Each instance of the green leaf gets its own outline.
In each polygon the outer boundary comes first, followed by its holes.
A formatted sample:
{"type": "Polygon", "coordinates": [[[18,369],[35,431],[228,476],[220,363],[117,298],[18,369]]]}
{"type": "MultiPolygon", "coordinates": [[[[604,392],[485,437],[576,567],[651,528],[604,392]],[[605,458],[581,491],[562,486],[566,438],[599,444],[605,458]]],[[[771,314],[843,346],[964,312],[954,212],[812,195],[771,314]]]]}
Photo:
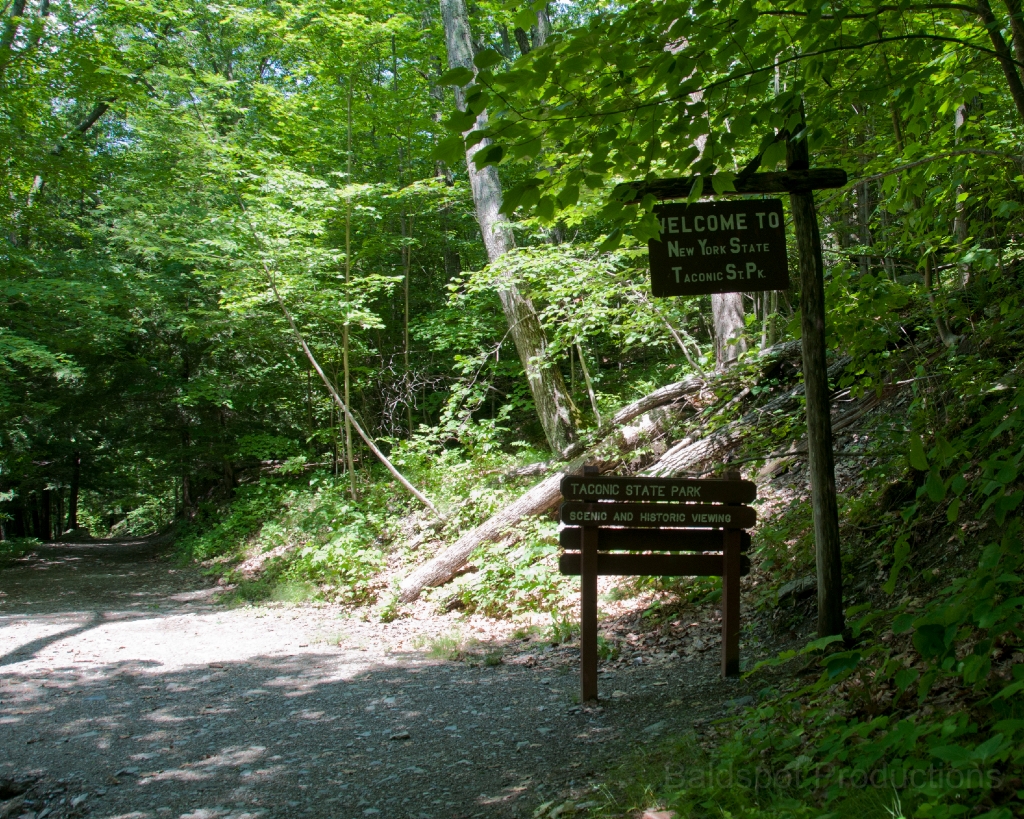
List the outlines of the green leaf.
{"type": "Polygon", "coordinates": [[[930,749],[931,754],[939,758],[956,766],[968,763],[972,761],[972,754],[969,750],[958,745],[947,745],[930,749]]]}
{"type": "Polygon", "coordinates": [[[900,694],[906,691],[919,677],[919,672],[913,668],[904,668],[895,674],[895,681],[900,694]]]}
{"type": "Polygon", "coordinates": [[[983,677],[987,677],[988,673],[991,668],[991,662],[986,654],[980,655],[974,654],[964,658],[962,674],[964,681],[967,685],[972,685],[980,681],[983,677]]]}
{"type": "Polygon", "coordinates": [[[505,152],[503,146],[496,144],[492,144],[476,152],[473,158],[474,165],[479,169],[489,165],[499,164],[505,152]]]}
{"type": "Polygon", "coordinates": [[[995,516],[998,523],[1002,524],[1007,514],[1017,508],[1024,499],[1024,491],[1017,491],[1010,494],[1003,495],[995,504],[995,516]]]}
{"type": "Polygon", "coordinates": [[[723,171],[714,174],[712,177],[712,185],[715,193],[722,194],[728,191],[735,191],[734,179],[737,174],[727,171],[723,171]]]}
{"type": "Polygon", "coordinates": [[[786,157],[786,145],[784,141],[780,140],[776,140],[769,145],[762,155],[761,163],[761,167],[769,171],[775,168],[779,162],[784,161],[786,157]]]}
{"type": "Polygon", "coordinates": [[[843,639],[841,635],[832,635],[819,638],[807,644],[800,652],[802,654],[807,654],[822,650],[828,646],[843,639]]]}
{"type": "Polygon", "coordinates": [[[1009,699],[1024,690],[1024,680],[1020,680],[1009,685],[1000,690],[992,699],[1009,699]]]}
{"type": "Polygon", "coordinates": [[[947,512],[947,519],[949,523],[954,523],[958,520],[961,503],[960,499],[956,497],[949,505],[947,512]]]}
{"type": "Polygon", "coordinates": [[[916,615],[904,613],[899,615],[893,620],[892,628],[893,634],[899,634],[907,632],[912,628],[913,622],[916,618],[916,615]]]}
{"type": "Polygon", "coordinates": [[[435,146],[432,152],[433,159],[445,162],[450,165],[455,164],[464,156],[465,144],[461,135],[454,135],[441,139],[435,146]]]}
{"type": "Polygon", "coordinates": [[[537,23],[536,14],[528,5],[517,13],[514,19],[516,27],[529,31],[528,30],[537,23]]]}
{"type": "Polygon", "coordinates": [[[845,652],[840,654],[834,655],[827,660],[826,665],[826,669],[829,679],[834,678],[842,674],[855,668],[860,662],[862,655],[858,652],[845,652]]]}
{"type": "Polygon", "coordinates": [[[936,503],[940,502],[945,498],[946,488],[936,469],[931,469],[928,474],[924,487],[929,499],[936,503]]]}
{"type": "Polygon", "coordinates": [[[993,756],[1001,750],[1005,742],[1005,738],[1002,734],[997,733],[988,740],[975,748],[971,755],[975,760],[985,761],[993,756]]]}
{"type": "Polygon", "coordinates": [[[934,624],[927,624],[916,627],[913,637],[913,645],[924,658],[929,659],[938,657],[945,653],[947,647],[946,638],[947,627],[934,624]]]}
{"type": "Polygon", "coordinates": [[[464,86],[473,81],[475,74],[471,69],[462,66],[453,68],[441,75],[437,80],[437,84],[441,86],[464,86]]]}
{"type": "Polygon", "coordinates": [[[566,208],[575,205],[579,200],[579,186],[567,184],[558,195],[558,204],[560,208],[566,208]]]}
{"type": "Polygon", "coordinates": [[[704,187],[704,177],[701,175],[697,175],[694,181],[687,199],[687,201],[691,203],[697,201],[702,195],[704,187]]]}
{"type": "Polygon", "coordinates": [[[617,249],[622,239],[622,234],[621,229],[615,227],[600,244],[599,249],[604,252],[610,252],[617,249]]]}
{"type": "Polygon", "coordinates": [[[918,471],[928,471],[929,467],[922,440],[920,435],[911,435],[910,441],[909,460],[911,466],[918,471]]]}
{"type": "Polygon", "coordinates": [[[478,52],[474,57],[473,62],[476,67],[480,69],[487,69],[502,62],[503,58],[496,50],[489,48],[485,48],[478,52]]]}
{"type": "Polygon", "coordinates": [[[910,559],[910,551],[909,540],[905,534],[899,537],[894,545],[894,562],[889,577],[883,586],[883,590],[888,594],[894,594],[896,584],[900,572],[910,559]]]}

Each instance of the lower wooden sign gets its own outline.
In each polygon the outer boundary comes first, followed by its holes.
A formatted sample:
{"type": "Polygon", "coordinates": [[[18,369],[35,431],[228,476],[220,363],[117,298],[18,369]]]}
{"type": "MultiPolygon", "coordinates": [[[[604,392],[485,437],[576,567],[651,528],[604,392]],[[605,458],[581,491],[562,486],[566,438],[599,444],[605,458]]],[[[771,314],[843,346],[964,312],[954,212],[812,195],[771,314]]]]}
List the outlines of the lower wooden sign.
{"type": "Polygon", "coordinates": [[[572,526],[613,526],[655,528],[712,528],[743,529],[752,528],[756,522],[756,511],[751,507],[736,505],[609,503],[565,502],[560,506],[560,522],[572,526]]]}
{"type": "MultiPolygon", "coordinates": [[[[599,529],[598,549],[610,551],[655,551],[707,552],[721,551],[723,542],[721,530],[692,529],[688,530],[605,528],[599,529]]],[[[560,546],[567,551],[579,551],[582,547],[582,530],[578,528],[564,528],[559,533],[560,546]]],[[[744,552],[749,551],[751,540],[750,533],[740,532],[740,549],[744,552]]]]}
{"type": "MultiPolygon", "coordinates": [[[[619,554],[597,553],[597,576],[611,575],[673,577],[724,576],[724,554],[657,555],[653,554],[619,554]]],[[[581,554],[569,552],[559,556],[559,570],[562,575],[575,576],[581,575],[581,554]]],[[[740,576],[749,574],[751,564],[748,557],[742,556],[740,576]]],[[[721,534],[718,539],[721,548],[721,534]]]]}

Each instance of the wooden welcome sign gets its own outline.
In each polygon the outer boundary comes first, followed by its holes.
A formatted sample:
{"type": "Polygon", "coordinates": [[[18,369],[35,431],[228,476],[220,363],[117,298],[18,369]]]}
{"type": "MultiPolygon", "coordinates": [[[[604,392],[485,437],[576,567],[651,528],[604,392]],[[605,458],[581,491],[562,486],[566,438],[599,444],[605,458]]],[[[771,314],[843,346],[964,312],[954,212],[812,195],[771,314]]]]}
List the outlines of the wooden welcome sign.
{"type": "Polygon", "coordinates": [[[746,291],[784,290],[789,288],[785,229],[781,200],[756,200],[663,204],[655,206],[654,213],[659,222],[660,234],[658,239],[651,239],[648,246],[653,296],[657,297],[746,291]]]}
{"type": "Polygon", "coordinates": [[[747,530],[757,522],[755,510],[743,504],[756,500],[756,485],[750,481],[607,477],[599,477],[586,466],[583,476],[566,476],[560,486],[566,501],[560,508],[562,554],[558,565],[562,574],[581,576],[581,701],[597,699],[597,577],[601,575],[722,576],[722,672],[725,677],[739,674],[739,579],[749,571],[749,561],[743,554],[751,543],[747,530]]]}

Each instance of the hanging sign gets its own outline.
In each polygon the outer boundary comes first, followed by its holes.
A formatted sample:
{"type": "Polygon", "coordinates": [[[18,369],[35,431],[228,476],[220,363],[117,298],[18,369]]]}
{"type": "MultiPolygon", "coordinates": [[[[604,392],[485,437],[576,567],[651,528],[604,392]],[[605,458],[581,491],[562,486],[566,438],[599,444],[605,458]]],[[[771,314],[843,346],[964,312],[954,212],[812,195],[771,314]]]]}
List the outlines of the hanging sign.
{"type": "Polygon", "coordinates": [[[661,224],[660,240],[648,240],[653,296],[694,295],[729,292],[746,292],[787,289],[789,285],[785,232],[781,199],[770,199],[656,205],[653,212],[661,224]]]}

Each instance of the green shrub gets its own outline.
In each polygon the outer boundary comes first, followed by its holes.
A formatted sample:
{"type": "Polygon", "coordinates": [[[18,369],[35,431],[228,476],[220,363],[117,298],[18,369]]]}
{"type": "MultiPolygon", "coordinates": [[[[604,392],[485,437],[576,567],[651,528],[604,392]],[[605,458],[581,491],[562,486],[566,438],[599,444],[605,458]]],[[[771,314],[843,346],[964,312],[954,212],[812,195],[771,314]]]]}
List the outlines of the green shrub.
{"type": "MultiPolygon", "coordinates": [[[[199,524],[178,543],[182,554],[191,559],[233,562],[244,556],[274,553],[265,563],[258,578],[237,578],[236,598],[252,602],[267,601],[296,602],[314,597],[324,597],[344,602],[360,602],[374,599],[374,580],[386,561],[380,542],[381,513],[367,514],[366,505],[352,502],[343,483],[336,484],[329,476],[315,475],[310,479],[264,478],[258,484],[242,487],[218,521],[204,529],[199,524]]],[[[205,519],[209,521],[214,515],[207,511],[205,519]]]]}
{"type": "Polygon", "coordinates": [[[35,538],[13,538],[5,540],[0,540],[0,568],[20,558],[23,554],[40,545],[40,541],[35,538]]]}
{"type": "Polygon", "coordinates": [[[521,541],[511,548],[504,547],[499,543],[486,544],[473,553],[470,561],[478,570],[459,579],[457,594],[467,609],[492,616],[508,616],[527,611],[540,611],[556,609],[562,606],[573,588],[570,579],[558,573],[557,524],[545,519],[535,518],[520,524],[520,529],[526,532],[521,541]]]}

